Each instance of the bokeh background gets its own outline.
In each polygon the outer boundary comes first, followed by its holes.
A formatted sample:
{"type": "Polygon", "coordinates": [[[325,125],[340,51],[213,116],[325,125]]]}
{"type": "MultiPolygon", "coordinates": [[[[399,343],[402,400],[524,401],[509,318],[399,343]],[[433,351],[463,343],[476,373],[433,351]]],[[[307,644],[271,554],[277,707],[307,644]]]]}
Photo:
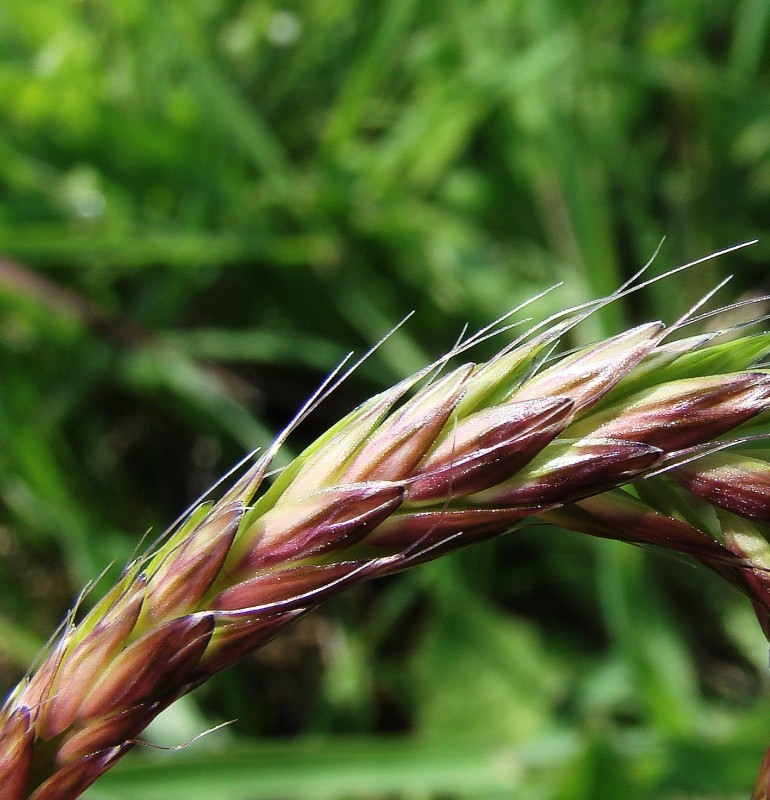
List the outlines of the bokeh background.
{"type": "MultiPolygon", "coordinates": [[[[477,329],[549,285],[565,281],[531,311],[537,318],[614,289],[663,245],[652,274],[755,236],[760,243],[662,282],[595,315],[566,345],[587,342],[649,318],[671,321],[728,273],[736,277],[718,296],[723,303],[767,290],[770,253],[770,90],[767,0],[596,0],[368,0],[119,0],[3,0],[0,13],[0,684],[5,692],[19,678],[86,581],[129,558],[147,531],[161,532],[196,496],[251,448],[266,444],[347,351],[363,352],[410,311],[416,314],[327,401],[291,442],[284,459],[360,401],[445,352],[466,324],[477,329]]],[[[148,741],[170,747],[228,719],[238,721],[179,752],[137,751],[89,792],[91,800],[174,798],[217,800],[408,800],[746,797],[770,732],[767,649],[746,601],[712,575],[677,558],[535,526],[384,581],[355,588],[167,712],[149,731],[148,741]]]]}

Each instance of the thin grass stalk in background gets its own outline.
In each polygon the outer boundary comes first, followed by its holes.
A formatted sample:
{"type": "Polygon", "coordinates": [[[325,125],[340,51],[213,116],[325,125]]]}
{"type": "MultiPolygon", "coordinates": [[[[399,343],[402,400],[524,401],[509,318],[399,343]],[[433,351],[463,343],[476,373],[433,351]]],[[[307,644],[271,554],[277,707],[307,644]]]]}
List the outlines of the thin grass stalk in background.
{"type": "MultiPolygon", "coordinates": [[[[685,329],[712,316],[696,307],[674,323],[650,322],[567,354],[554,355],[561,338],[582,321],[641,284],[630,284],[607,298],[559,313],[530,328],[485,364],[462,361],[475,344],[508,328],[505,319],[460,342],[438,361],[358,407],[283,469],[272,472],[276,455],[288,435],[346,375],[335,374],[304,407],[286,431],[240,477],[191,509],[150,551],[127,565],[119,581],[80,622],[75,608],[40,664],[10,695],[0,717],[0,796],[14,800],[63,800],[76,797],[136,744],[136,737],[165,707],[264,643],[326,599],[356,582],[397,571],[502,533],[533,517],[598,536],[662,547],[694,557],[738,587],[751,599],[763,630],[770,634],[770,439],[770,375],[763,365],[770,350],[770,334],[732,327],[703,335],[685,329]]],[[[767,765],[754,798],[765,798],[767,765]]]]}

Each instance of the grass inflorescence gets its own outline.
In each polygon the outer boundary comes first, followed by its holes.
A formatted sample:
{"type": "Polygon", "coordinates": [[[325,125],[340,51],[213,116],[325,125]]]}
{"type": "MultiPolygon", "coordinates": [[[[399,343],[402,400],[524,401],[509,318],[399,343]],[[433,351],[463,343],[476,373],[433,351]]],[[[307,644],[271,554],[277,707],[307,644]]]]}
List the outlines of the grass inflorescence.
{"type": "Polygon", "coordinates": [[[664,548],[696,558],[749,596],[764,631],[770,633],[770,445],[770,373],[762,366],[770,350],[770,334],[739,326],[695,335],[686,329],[713,315],[702,310],[711,295],[670,325],[655,320],[564,354],[557,351],[563,336],[606,304],[644,285],[635,278],[610,297],[559,313],[531,327],[482,364],[466,360],[478,343],[511,327],[507,317],[456,344],[443,358],[357,407],[282,469],[274,470],[275,457],[289,435],[345,377],[342,366],[315,394],[271,447],[188,511],[148,552],[129,563],[113,588],[79,622],[74,610],[37,669],[22,681],[3,706],[0,739],[0,790],[9,800],[75,798],[135,745],[145,726],[172,703],[263,644],[326,599],[363,580],[395,572],[509,531],[524,521],[541,520],[597,536],[664,548]]]}

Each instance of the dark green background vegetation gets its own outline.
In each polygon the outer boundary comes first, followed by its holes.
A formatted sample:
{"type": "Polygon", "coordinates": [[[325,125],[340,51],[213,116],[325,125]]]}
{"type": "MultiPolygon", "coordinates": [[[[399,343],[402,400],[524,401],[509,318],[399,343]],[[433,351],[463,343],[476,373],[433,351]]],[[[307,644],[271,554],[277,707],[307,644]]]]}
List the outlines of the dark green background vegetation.
{"type": "MultiPolygon", "coordinates": [[[[536,317],[609,292],[647,260],[665,235],[655,272],[757,236],[760,244],[659,284],[597,316],[577,334],[583,342],[653,317],[671,321],[727,273],[736,274],[721,301],[767,290],[770,249],[770,88],[767,41],[770,6],[765,0],[596,0],[284,0],[119,0],[5,0],[0,7],[0,314],[0,685],[11,688],[87,579],[129,558],[146,530],[161,531],[195,496],[252,447],[266,444],[347,350],[363,351],[412,309],[417,313],[319,410],[291,444],[295,450],[355,404],[443,353],[466,324],[476,329],[557,280],[566,283],[536,305],[536,317]]],[[[164,715],[148,734],[153,743],[177,744],[226,719],[238,722],[179,753],[135,752],[88,794],[93,800],[310,798],[429,799],[745,798],[770,732],[766,647],[746,601],[705,571],[668,556],[537,527],[346,594],[164,715]]]]}

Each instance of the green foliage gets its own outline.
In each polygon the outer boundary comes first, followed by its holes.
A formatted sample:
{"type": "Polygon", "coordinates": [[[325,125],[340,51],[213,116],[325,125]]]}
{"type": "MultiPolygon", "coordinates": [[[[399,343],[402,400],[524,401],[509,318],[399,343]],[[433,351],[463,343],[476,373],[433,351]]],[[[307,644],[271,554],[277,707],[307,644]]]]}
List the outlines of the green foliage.
{"type": "MultiPolygon", "coordinates": [[[[149,529],[150,539],[248,449],[266,445],[345,352],[365,350],[413,308],[417,313],[313,415],[290,448],[297,449],[361,401],[428,363],[451,345],[465,322],[476,329],[559,280],[566,283],[520,315],[541,317],[615,289],[668,237],[653,271],[765,233],[770,186],[767,36],[770,14],[764,0],[607,2],[351,0],[92,2],[6,0],[0,9],[0,251],[23,268],[0,264],[0,682],[10,689],[84,583],[108,568],[106,587],[149,529]]],[[[725,798],[746,796],[769,729],[765,644],[746,603],[717,578],[677,560],[540,526],[375,585],[358,587],[170,712],[149,731],[151,740],[174,745],[225,719],[240,721],[178,753],[135,753],[89,792],[92,798],[325,798],[725,798]]],[[[729,271],[737,278],[721,299],[763,289],[769,246],[761,244],[658,284],[597,314],[576,333],[575,346],[643,319],[675,319],[729,271]]],[[[729,369],[731,351],[718,344],[707,351],[717,370],[729,369]]],[[[503,342],[482,345],[479,358],[503,342]]]]}

